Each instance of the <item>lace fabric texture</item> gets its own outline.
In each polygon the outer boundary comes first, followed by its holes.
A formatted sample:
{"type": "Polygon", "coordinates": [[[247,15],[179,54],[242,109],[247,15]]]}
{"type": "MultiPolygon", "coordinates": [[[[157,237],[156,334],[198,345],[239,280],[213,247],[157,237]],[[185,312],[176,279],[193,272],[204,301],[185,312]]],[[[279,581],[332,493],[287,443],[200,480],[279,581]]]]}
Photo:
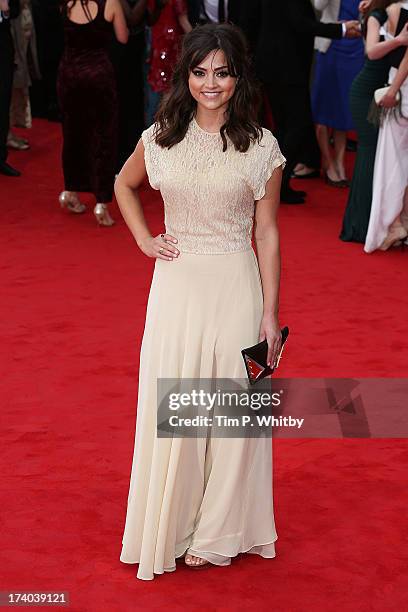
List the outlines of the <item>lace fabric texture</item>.
{"type": "Polygon", "coordinates": [[[251,248],[251,241],[255,201],[264,197],[266,183],[277,166],[284,166],[285,161],[275,137],[264,127],[261,143],[254,142],[245,153],[238,152],[229,140],[227,150],[223,152],[221,134],[203,131],[193,117],[184,140],[169,149],[160,147],[154,140],[155,124],[142,133],[145,155],[145,164],[150,185],[161,192],[164,203],[166,232],[177,238],[179,251],[202,254],[217,254],[244,251],[251,248]]]}

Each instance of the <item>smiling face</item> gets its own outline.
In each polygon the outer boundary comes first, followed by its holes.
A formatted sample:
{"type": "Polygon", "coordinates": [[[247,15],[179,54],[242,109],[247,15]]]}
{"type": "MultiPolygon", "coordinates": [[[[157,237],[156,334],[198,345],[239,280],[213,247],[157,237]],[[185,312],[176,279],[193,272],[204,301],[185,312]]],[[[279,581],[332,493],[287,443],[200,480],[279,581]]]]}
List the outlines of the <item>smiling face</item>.
{"type": "Polygon", "coordinates": [[[228,67],[226,58],[223,51],[215,49],[214,51],[210,52],[200,64],[192,69],[189,76],[189,85],[190,93],[200,106],[204,109],[213,111],[226,110],[229,102],[235,91],[237,81],[237,77],[231,76],[228,67]]]}

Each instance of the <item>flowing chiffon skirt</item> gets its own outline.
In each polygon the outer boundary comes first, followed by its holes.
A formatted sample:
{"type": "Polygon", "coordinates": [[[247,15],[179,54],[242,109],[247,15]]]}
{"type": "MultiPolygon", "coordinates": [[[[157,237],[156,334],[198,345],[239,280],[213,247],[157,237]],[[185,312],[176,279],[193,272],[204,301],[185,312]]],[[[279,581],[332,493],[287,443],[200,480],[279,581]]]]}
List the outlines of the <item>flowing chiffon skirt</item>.
{"type": "MultiPolygon", "coordinates": [[[[379,248],[386,237],[390,227],[400,217],[401,212],[408,223],[408,203],[405,195],[408,185],[408,77],[401,87],[402,105],[401,109],[403,117],[397,116],[397,118],[390,112],[380,127],[375,162],[373,184],[373,197],[369,222],[364,251],[370,253],[379,248]]],[[[396,68],[391,68],[389,76],[389,83],[393,81],[397,72],[396,68]]]]}
{"type": "Polygon", "coordinates": [[[232,558],[242,552],[256,553],[268,559],[275,556],[276,533],[273,510],[272,479],[272,438],[215,438],[208,432],[207,438],[157,438],[157,378],[246,378],[245,369],[240,350],[257,342],[263,309],[262,289],[257,259],[252,248],[241,252],[212,255],[182,253],[174,261],[156,260],[147,308],[145,328],[141,347],[138,402],[135,443],[127,510],[120,560],[125,563],[138,563],[137,579],[152,580],[154,575],[176,570],[176,558],[188,552],[204,558],[216,565],[229,565],[232,558]]]}

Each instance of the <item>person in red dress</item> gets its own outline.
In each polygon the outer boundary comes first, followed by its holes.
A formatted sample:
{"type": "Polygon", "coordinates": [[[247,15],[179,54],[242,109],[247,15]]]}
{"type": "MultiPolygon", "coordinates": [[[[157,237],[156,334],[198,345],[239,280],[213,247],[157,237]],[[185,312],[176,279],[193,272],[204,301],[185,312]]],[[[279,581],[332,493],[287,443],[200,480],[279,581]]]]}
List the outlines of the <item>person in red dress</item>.
{"type": "MultiPolygon", "coordinates": [[[[184,33],[191,31],[192,27],[188,19],[186,0],[149,0],[149,20],[151,24],[151,51],[149,61],[148,83],[153,91],[159,94],[164,93],[170,86],[173,70],[178,57],[179,48],[181,39],[184,33]]],[[[160,99],[157,95],[156,108],[160,99]]]]}

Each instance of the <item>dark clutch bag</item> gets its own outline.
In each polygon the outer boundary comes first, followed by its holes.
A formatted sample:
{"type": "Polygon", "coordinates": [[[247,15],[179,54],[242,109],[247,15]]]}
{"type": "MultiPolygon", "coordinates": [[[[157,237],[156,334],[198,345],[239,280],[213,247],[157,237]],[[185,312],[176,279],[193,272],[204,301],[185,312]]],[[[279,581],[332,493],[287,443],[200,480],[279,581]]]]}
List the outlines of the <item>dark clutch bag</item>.
{"type": "Polygon", "coordinates": [[[241,353],[243,357],[247,373],[250,384],[254,384],[261,379],[273,373],[278,366],[286,340],[288,339],[289,329],[286,325],[281,331],[282,337],[282,342],[279,354],[273,367],[267,366],[267,359],[268,345],[266,339],[254,346],[242,349],[241,353]]]}

